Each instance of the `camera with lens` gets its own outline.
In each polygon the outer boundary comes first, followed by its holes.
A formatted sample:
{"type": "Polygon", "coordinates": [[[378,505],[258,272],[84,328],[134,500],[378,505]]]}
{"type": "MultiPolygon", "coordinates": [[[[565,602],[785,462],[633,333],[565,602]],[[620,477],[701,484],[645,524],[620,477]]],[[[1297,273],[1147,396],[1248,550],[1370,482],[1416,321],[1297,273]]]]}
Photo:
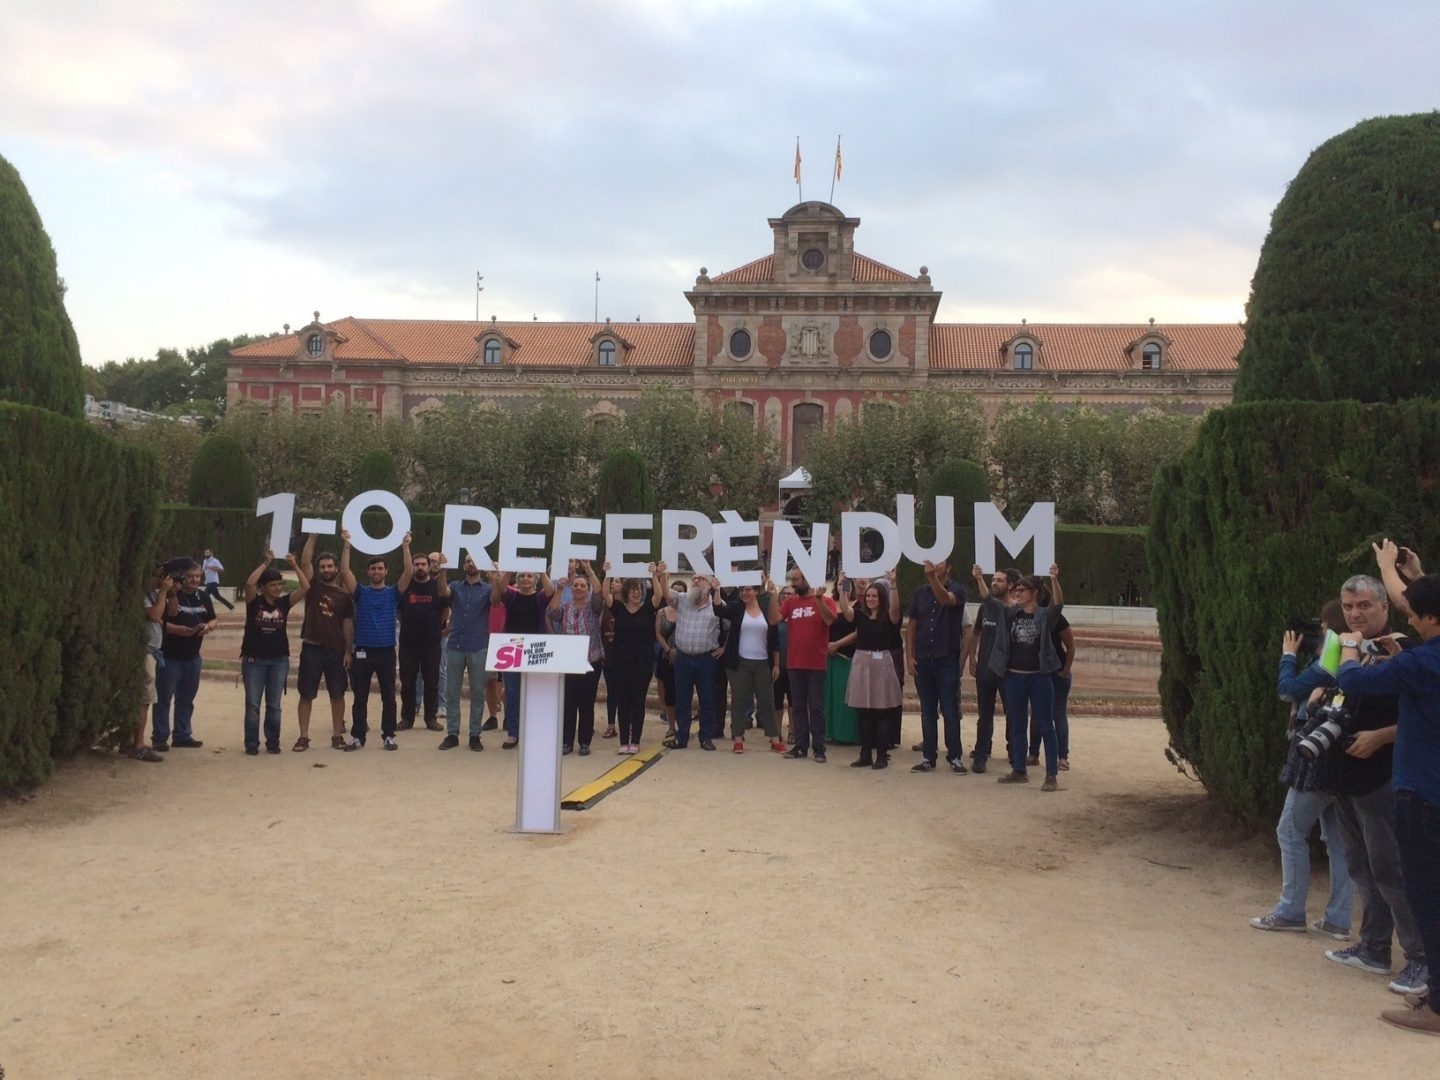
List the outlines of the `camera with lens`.
{"type": "Polygon", "coordinates": [[[1302,652],[1313,653],[1318,650],[1324,636],[1324,629],[1320,621],[1299,616],[1293,616],[1287,620],[1285,629],[1289,632],[1299,635],[1300,639],[1299,647],[1302,652]]]}
{"type": "Polygon", "coordinates": [[[1305,725],[1302,729],[1302,736],[1297,745],[1298,752],[1308,760],[1314,760],[1335,745],[1346,746],[1353,738],[1356,730],[1354,716],[1345,706],[1343,695],[1327,703],[1316,703],[1309,708],[1305,725]]]}

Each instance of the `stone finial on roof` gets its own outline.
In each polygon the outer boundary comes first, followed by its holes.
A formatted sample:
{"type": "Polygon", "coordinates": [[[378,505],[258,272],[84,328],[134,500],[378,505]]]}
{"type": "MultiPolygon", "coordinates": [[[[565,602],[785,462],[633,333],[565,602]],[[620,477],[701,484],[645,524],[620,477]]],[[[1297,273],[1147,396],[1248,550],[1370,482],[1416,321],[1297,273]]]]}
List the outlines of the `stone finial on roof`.
{"type": "Polygon", "coordinates": [[[491,319],[492,324],[496,324],[497,320],[496,316],[492,314],[491,319]]]}
{"type": "Polygon", "coordinates": [[[1154,327],[1155,323],[1155,319],[1152,315],[1148,320],[1150,326],[1154,327]]]}
{"type": "Polygon", "coordinates": [[[1029,319],[1022,317],[1021,322],[1022,326],[1024,325],[1028,325],[1028,320],[1029,319]]]}
{"type": "Polygon", "coordinates": [[[318,323],[320,320],[320,314],[317,309],[313,314],[314,321],[318,323]]]}
{"type": "Polygon", "coordinates": [[[929,284],[931,280],[929,274],[928,266],[922,265],[919,270],[919,275],[917,280],[921,283],[925,284],[929,284]]]}
{"type": "Polygon", "coordinates": [[[696,280],[696,285],[709,283],[710,281],[707,268],[702,266],[696,280]]]}
{"type": "Polygon", "coordinates": [[[283,332],[288,335],[290,331],[290,323],[283,323],[283,332]]]}

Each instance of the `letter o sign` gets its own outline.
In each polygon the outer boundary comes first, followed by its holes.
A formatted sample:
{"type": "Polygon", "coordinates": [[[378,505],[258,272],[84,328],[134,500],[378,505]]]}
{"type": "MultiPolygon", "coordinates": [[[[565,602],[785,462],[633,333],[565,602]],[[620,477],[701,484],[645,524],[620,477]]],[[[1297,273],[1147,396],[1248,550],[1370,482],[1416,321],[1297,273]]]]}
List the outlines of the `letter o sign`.
{"type": "Polygon", "coordinates": [[[390,492],[377,489],[359,494],[346,505],[342,517],[342,528],[350,533],[352,547],[361,554],[372,555],[384,555],[399,547],[405,534],[411,531],[411,518],[409,510],[398,496],[390,492]],[[382,510],[388,513],[392,522],[391,532],[379,540],[367,533],[361,516],[369,510],[382,510]]]}

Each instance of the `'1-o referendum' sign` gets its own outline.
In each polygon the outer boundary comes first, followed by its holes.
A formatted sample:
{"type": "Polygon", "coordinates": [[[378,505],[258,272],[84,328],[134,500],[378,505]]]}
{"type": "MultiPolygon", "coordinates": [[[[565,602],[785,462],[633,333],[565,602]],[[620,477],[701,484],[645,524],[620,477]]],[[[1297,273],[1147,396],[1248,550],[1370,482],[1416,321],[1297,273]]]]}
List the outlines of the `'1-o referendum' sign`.
{"type": "MultiPolygon", "coordinates": [[[[570,559],[596,560],[601,537],[616,577],[646,577],[656,514],[607,514],[602,518],[553,516],[545,509],[503,508],[498,513],[484,506],[446,505],[442,549],[449,566],[460,566],[463,553],[469,553],[481,570],[563,574],[570,559]]],[[[841,513],[841,567],[851,577],[879,577],[905,559],[917,563],[948,560],[954,547],[953,498],[936,498],[936,534],[932,543],[923,547],[916,537],[915,497],[898,493],[894,518],[871,510],[841,513]],[[868,560],[861,555],[861,534],[872,531],[882,537],[881,553],[868,560]]],[[[719,522],[699,511],[666,509],[659,514],[661,561],[678,570],[683,558],[696,573],[716,576],[726,586],[760,585],[762,572],[735,567],[760,561],[760,521],[744,519],[736,510],[721,511],[719,522]]],[[[1035,503],[1019,523],[1012,526],[993,503],[975,502],[975,561],[987,574],[996,568],[996,543],[1015,557],[1032,541],[1035,572],[1046,572],[1055,559],[1055,504],[1035,503]]],[[[397,549],[411,526],[411,513],[397,494],[374,489],[358,495],[345,506],[340,523],[357,552],[382,556],[397,549]],[[366,530],[361,515],[382,510],[391,518],[390,532],[377,538],[366,530]]],[[[816,523],[807,546],[788,520],[774,520],[768,576],[779,582],[792,558],[810,582],[824,581],[830,525],[816,523]]],[[[258,517],[272,516],[270,549],[285,552],[292,536],[296,495],[278,492],[257,501],[258,517]]],[[[299,528],[306,534],[335,535],[336,521],[304,517],[299,528]]]]}

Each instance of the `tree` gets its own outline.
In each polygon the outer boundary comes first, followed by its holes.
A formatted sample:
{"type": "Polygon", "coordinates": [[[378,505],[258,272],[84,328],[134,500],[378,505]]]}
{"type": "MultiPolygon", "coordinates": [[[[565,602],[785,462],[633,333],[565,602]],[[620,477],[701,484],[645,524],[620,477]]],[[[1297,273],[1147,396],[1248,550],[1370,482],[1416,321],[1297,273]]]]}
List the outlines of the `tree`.
{"type": "Polygon", "coordinates": [[[253,506],[256,500],[254,475],[239,440],[227,435],[218,434],[207,437],[197,452],[192,466],[188,494],[189,503],[196,506],[219,508],[241,508],[253,506]]]}
{"type": "Polygon", "coordinates": [[[1440,307],[1440,206],[1435,195],[1440,172],[1440,112],[1370,119],[1325,142],[1310,155],[1275,209],[1254,276],[1235,390],[1235,402],[1275,399],[1394,401],[1435,394],[1440,382],[1440,340],[1434,332],[1434,314],[1440,307]]]}
{"type": "Polygon", "coordinates": [[[170,407],[179,407],[180,414],[222,416],[226,407],[226,377],[224,363],[229,351],[260,339],[254,335],[218,339],[206,346],[187,348],[184,353],[172,348],[160,348],[152,359],[129,358],[122,362],[108,361],[94,372],[102,391],[99,396],[145,410],[163,411],[170,407]]]}
{"type": "Polygon", "coordinates": [[[944,495],[953,498],[956,527],[969,528],[974,526],[974,503],[990,501],[990,477],[985,468],[975,462],[961,459],[955,459],[944,462],[930,474],[922,490],[921,524],[935,525],[935,499],[944,495]]]}
{"type": "Polygon", "coordinates": [[[350,483],[352,497],[366,491],[375,490],[398,492],[400,486],[398,472],[394,456],[388,449],[378,448],[365,453],[360,459],[350,483]]]}
{"type": "Polygon", "coordinates": [[[55,254],[37,211],[16,169],[0,156],[0,399],[41,407],[77,419],[82,413],[85,382],[78,343],[63,301],[63,284],[58,275],[55,254]]]}
{"type": "Polygon", "coordinates": [[[194,460],[206,436],[197,428],[174,422],[158,421],[141,425],[123,424],[110,421],[103,426],[117,443],[136,449],[152,452],[160,467],[161,479],[160,498],[166,503],[183,503],[187,501],[191,471],[194,460]]]}
{"type": "Polygon", "coordinates": [[[602,517],[609,513],[632,514],[654,513],[655,499],[649,483],[649,470],[644,458],[634,449],[622,447],[612,451],[601,464],[596,494],[595,514],[602,517]]]}
{"type": "Polygon", "coordinates": [[[652,486],[658,505],[673,508],[709,505],[712,468],[706,437],[709,421],[705,406],[690,392],[662,384],[646,388],[625,420],[623,433],[626,443],[639,452],[650,468],[652,486]]]}

